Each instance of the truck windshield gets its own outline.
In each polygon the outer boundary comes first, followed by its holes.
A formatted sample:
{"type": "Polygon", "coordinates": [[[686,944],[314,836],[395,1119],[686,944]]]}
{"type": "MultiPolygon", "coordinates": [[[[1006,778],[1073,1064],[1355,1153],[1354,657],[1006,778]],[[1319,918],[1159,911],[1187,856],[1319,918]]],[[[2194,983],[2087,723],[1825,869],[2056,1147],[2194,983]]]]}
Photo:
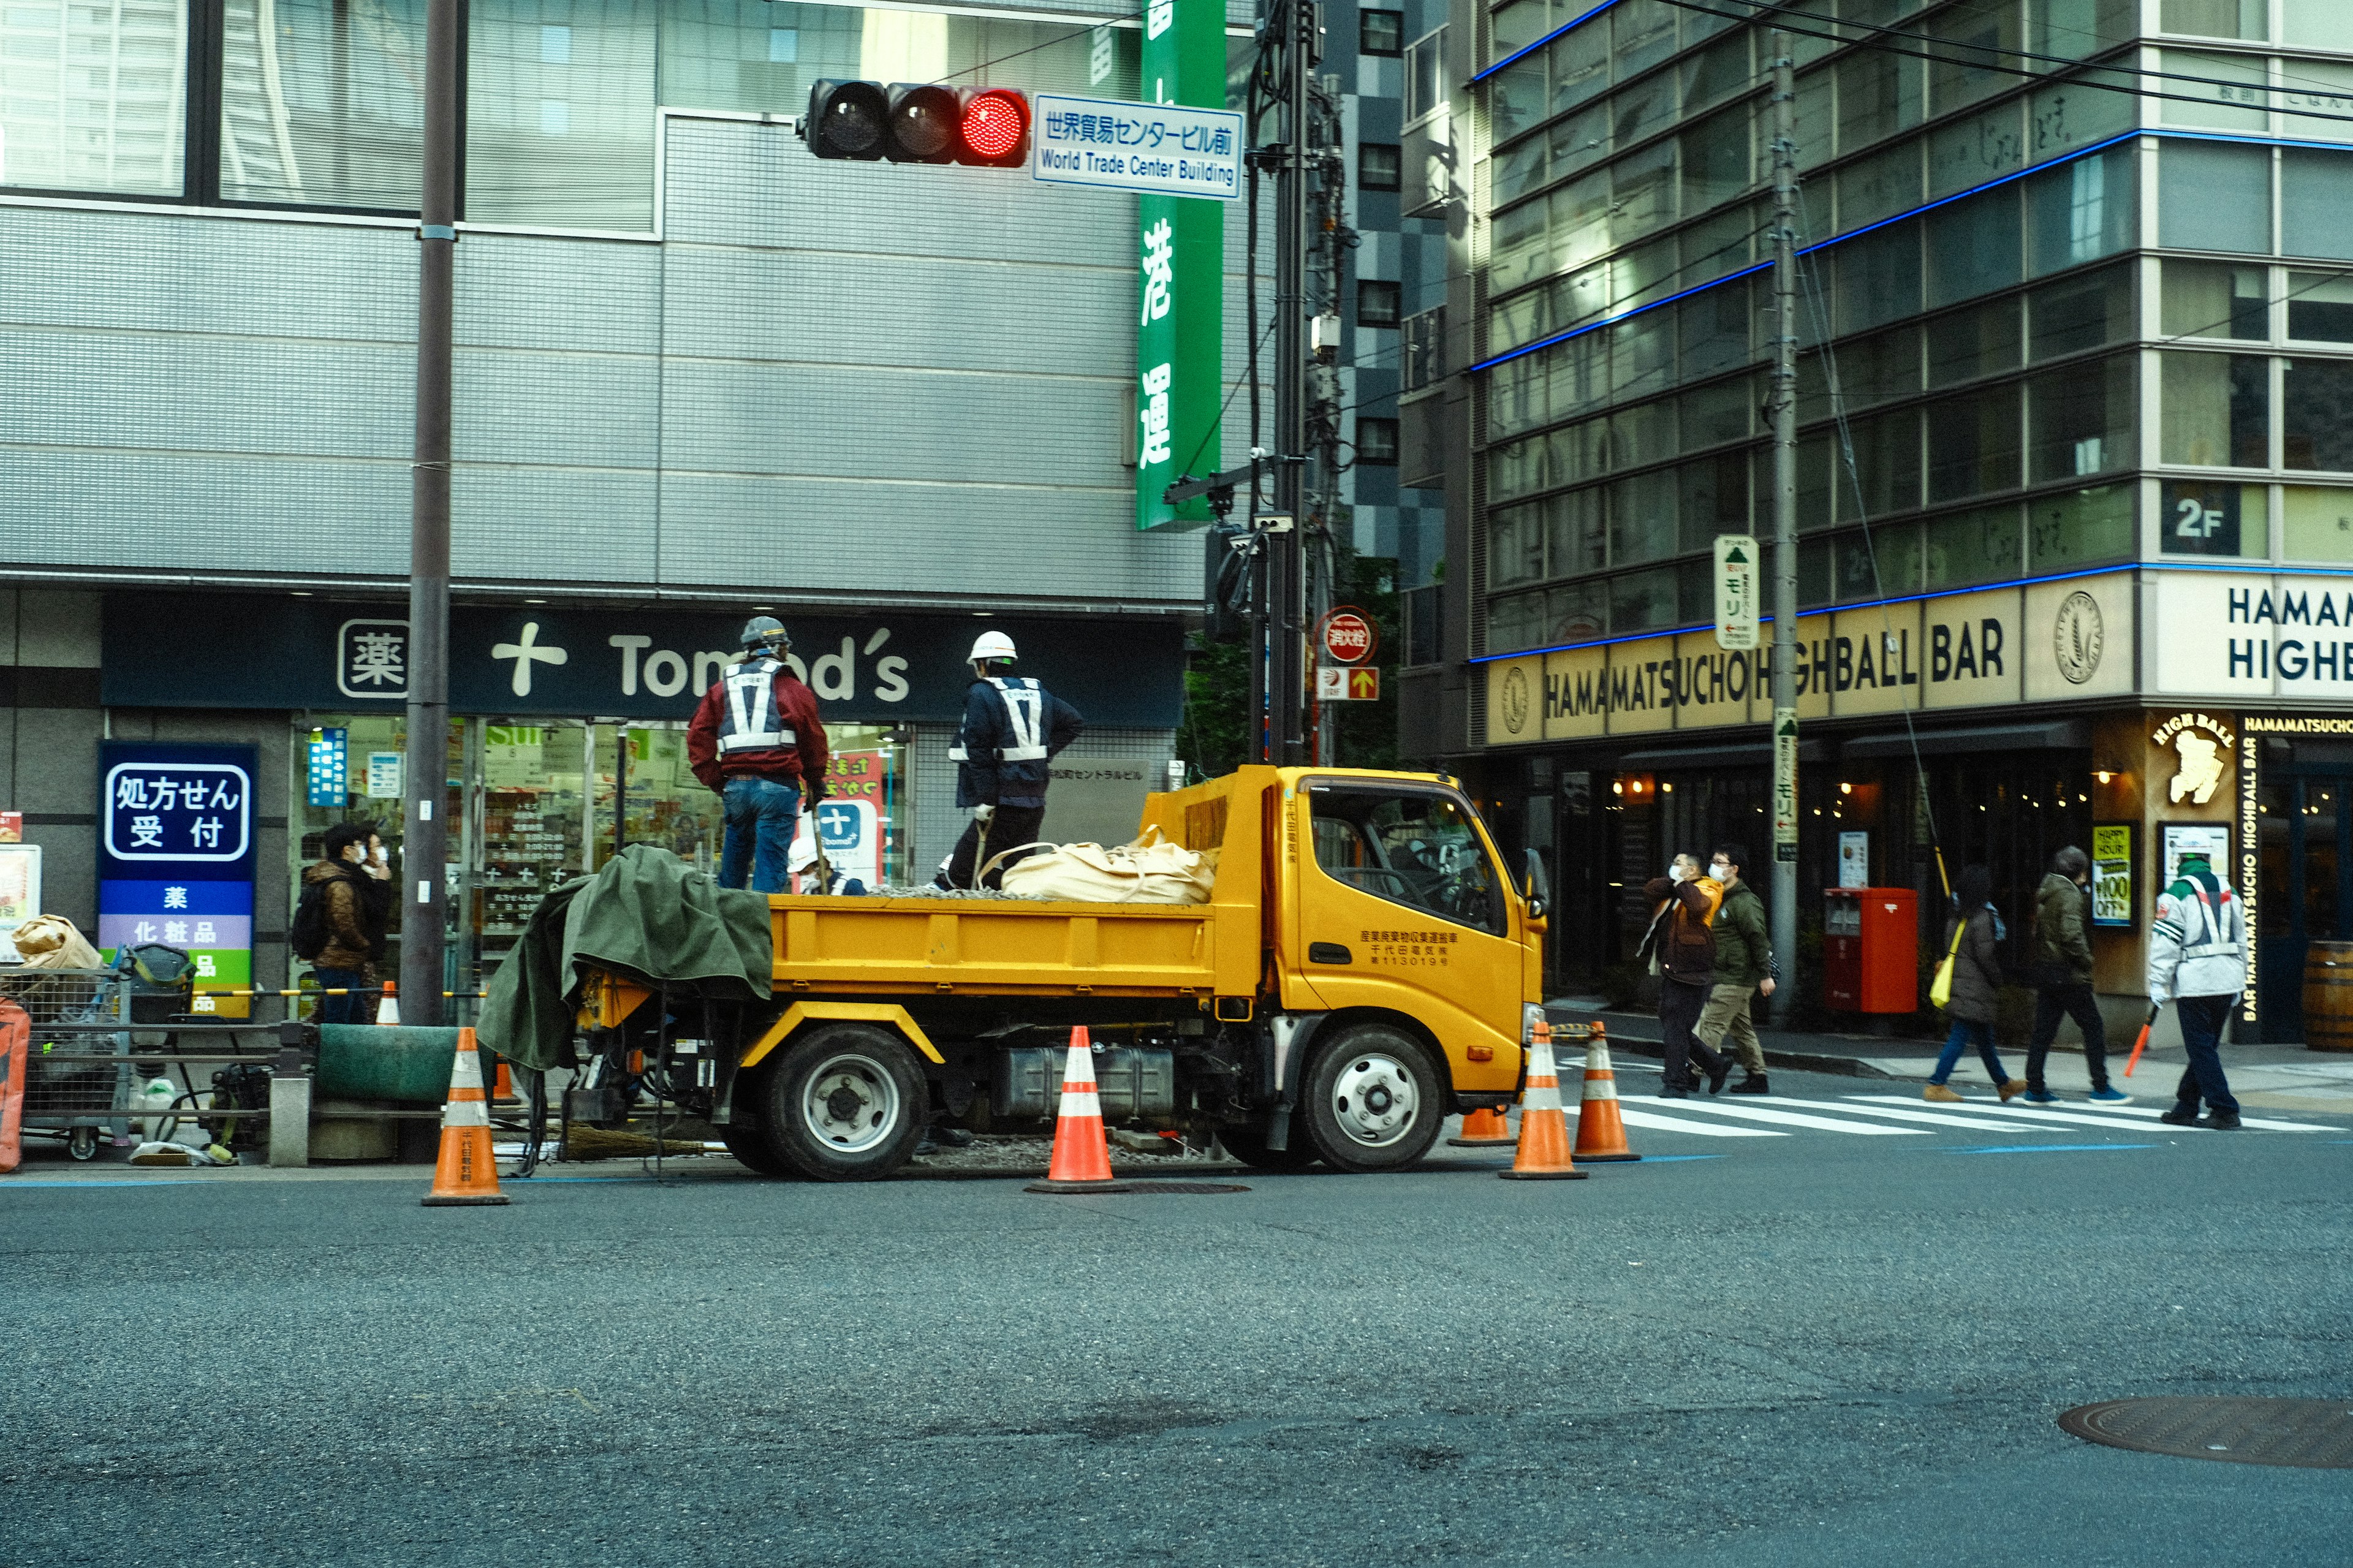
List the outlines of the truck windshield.
{"type": "Polygon", "coordinates": [[[1394,789],[1361,789],[1311,784],[1308,789],[1316,864],[1334,879],[1378,898],[1466,926],[1501,935],[1505,928],[1502,883],[1464,806],[1451,796],[1437,793],[1394,789]]]}

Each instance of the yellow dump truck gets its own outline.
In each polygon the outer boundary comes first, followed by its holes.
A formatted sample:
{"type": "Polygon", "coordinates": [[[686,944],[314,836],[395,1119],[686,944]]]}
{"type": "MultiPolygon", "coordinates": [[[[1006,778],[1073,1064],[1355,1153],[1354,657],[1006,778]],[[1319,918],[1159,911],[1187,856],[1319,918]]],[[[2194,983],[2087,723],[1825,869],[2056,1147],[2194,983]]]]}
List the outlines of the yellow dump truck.
{"type": "Polygon", "coordinates": [[[1510,1104],[1523,1081],[1523,1047],[1539,1010],[1546,891],[1535,857],[1515,881],[1461,789],[1430,774],[1250,766],[1189,789],[1149,797],[1142,826],[1216,858],[1212,898],[1198,904],[1089,903],[973,898],[772,896],[773,1006],[664,1013],[624,984],[600,980],[588,1007],[609,1048],[642,1051],[675,1100],[719,1126],[730,1149],[757,1170],[839,1181],[881,1178],[907,1161],[935,1114],[993,1129],[1047,1125],[1054,1115],[1071,1028],[1088,1027],[1107,1122],[1180,1133],[1266,1168],[1393,1169],[1421,1158],[1450,1112],[1510,1104]]]}

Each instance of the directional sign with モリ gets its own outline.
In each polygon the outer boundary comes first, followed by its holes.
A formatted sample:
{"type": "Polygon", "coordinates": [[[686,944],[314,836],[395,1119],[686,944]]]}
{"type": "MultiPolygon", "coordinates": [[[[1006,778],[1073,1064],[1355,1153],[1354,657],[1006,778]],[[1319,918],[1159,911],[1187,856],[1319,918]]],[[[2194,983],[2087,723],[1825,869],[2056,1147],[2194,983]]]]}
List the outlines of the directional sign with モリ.
{"type": "Polygon", "coordinates": [[[1032,97],[1035,135],[1034,180],[1158,195],[1230,200],[1241,195],[1242,116],[1236,112],[1169,104],[1145,104],[1039,93],[1032,97]]]}
{"type": "Polygon", "coordinates": [[[1757,541],[1752,534],[1721,534],[1715,541],[1715,637],[1721,648],[1734,652],[1756,649],[1759,642],[1757,541]]]}

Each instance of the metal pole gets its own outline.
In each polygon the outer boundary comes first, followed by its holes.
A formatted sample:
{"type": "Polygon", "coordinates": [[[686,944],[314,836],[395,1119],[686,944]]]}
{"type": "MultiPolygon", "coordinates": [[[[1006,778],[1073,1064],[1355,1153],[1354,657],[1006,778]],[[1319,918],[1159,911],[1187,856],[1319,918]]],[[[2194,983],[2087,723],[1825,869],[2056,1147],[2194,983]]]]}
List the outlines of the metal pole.
{"type": "Polygon", "coordinates": [[[1304,289],[1307,188],[1308,83],[1316,8],[1309,0],[1289,0],[1282,66],[1285,144],[1277,183],[1276,308],[1273,349],[1276,363],[1275,482],[1276,511],[1293,520],[1286,531],[1271,536],[1269,564],[1270,707],[1273,729],[1271,762],[1293,767],[1304,762],[1302,729],[1303,695],[1303,539],[1304,525],[1305,396],[1304,289]]]}
{"type": "Polygon", "coordinates": [[[1775,352],[1770,399],[1774,441],[1774,633],[1771,661],[1774,748],[1774,832],[1770,921],[1772,952],[1783,985],[1794,998],[1797,978],[1799,790],[1796,662],[1798,648],[1796,408],[1797,367],[1795,220],[1796,193],[1793,66],[1785,33],[1770,33],[1773,56],[1774,297],[1775,352]]]}
{"type": "Polygon", "coordinates": [[[415,400],[407,722],[408,771],[404,845],[404,901],[400,973],[404,1023],[438,1026],[442,1021],[447,910],[448,630],[449,599],[452,294],[458,171],[459,0],[427,0],[420,203],[418,314],[415,400]]]}

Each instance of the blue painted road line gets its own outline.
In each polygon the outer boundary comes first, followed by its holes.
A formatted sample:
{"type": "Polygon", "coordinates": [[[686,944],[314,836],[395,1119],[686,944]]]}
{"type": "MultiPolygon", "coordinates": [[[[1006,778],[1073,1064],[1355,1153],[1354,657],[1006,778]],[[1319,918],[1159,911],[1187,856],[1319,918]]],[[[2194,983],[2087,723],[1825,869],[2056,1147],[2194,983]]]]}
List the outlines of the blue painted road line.
{"type": "MultiPolygon", "coordinates": [[[[1727,1156],[1718,1154],[1685,1154],[1682,1155],[1643,1155],[1641,1163],[1655,1163],[1698,1161],[1720,1159],[1727,1156]]],[[[1589,1165],[1595,1162],[1588,1162],[1589,1165]]]]}
{"type": "Polygon", "coordinates": [[[121,1188],[203,1184],[197,1181],[187,1178],[148,1179],[133,1178],[101,1179],[17,1180],[0,1181],[0,1192],[22,1188],[121,1188]]]}
{"type": "Polygon", "coordinates": [[[2094,1152],[2156,1148],[2160,1145],[2146,1143],[2105,1143],[2094,1145],[2038,1145],[1987,1146],[1949,1149],[1942,1152],[1961,1154],[2000,1154],[2072,1152],[2094,1152]]]}

